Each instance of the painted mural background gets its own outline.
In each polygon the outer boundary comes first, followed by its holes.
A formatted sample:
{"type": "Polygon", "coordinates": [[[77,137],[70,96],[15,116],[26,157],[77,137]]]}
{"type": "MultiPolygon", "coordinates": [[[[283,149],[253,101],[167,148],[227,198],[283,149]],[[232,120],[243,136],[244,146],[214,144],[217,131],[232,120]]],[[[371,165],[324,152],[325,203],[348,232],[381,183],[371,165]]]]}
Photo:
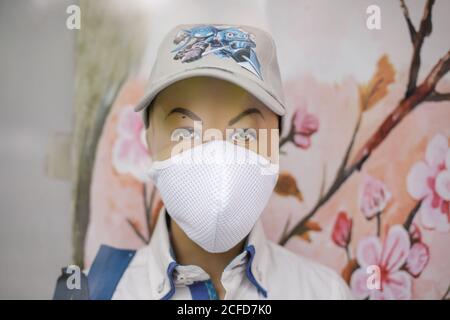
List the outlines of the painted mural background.
{"type": "Polygon", "coordinates": [[[137,2],[132,9],[114,2],[81,3],[86,26],[78,38],[77,121],[78,179],[76,183],[74,208],[75,218],[74,235],[75,259],[88,267],[101,243],[124,248],[139,248],[148,243],[162,202],[143,172],[152,161],[148,156],[140,115],[133,112],[133,107],[143,95],[146,80],[159,40],[175,24],[205,22],[254,24],[271,32],[275,39],[289,108],[281,141],[281,174],[274,193],[262,217],[268,238],[295,252],[309,257],[333,268],[346,280],[357,299],[449,299],[450,277],[450,92],[450,41],[448,35],[450,24],[444,12],[450,12],[450,2],[443,1],[378,1],[382,16],[382,30],[368,30],[366,9],[371,1],[251,1],[244,3],[231,1],[226,9],[216,3],[197,1],[137,2]],[[378,265],[382,276],[380,290],[367,290],[367,267],[371,265],[378,265]]]}

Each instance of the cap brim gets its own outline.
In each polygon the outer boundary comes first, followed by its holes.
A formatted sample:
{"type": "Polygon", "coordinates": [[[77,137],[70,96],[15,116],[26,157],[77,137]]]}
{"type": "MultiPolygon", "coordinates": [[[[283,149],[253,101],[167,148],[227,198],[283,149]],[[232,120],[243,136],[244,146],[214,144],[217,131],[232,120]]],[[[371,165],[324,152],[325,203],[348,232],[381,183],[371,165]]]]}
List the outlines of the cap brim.
{"type": "MultiPolygon", "coordinates": [[[[180,72],[167,77],[153,84],[146,93],[141,101],[137,105],[134,110],[137,112],[146,109],[150,104],[157,94],[175,82],[189,78],[199,76],[207,76],[227,81],[236,84],[253,95],[271,110],[278,115],[283,116],[286,109],[282,102],[266,90],[259,84],[255,81],[244,76],[224,69],[213,67],[197,68],[180,72]]],[[[145,126],[148,127],[148,123],[147,117],[144,117],[145,126]]]]}

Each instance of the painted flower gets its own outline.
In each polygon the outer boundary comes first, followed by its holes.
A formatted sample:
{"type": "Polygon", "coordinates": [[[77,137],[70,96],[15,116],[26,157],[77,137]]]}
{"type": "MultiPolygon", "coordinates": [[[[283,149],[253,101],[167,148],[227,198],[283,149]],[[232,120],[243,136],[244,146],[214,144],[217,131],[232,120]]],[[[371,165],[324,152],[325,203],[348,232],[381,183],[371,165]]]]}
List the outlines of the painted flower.
{"type": "Polygon", "coordinates": [[[332,239],[335,244],[340,247],[345,248],[347,247],[351,239],[352,219],[348,217],[346,212],[342,211],[338,213],[333,229],[332,234],[332,239]]]}
{"type": "Polygon", "coordinates": [[[360,189],[359,204],[360,209],[363,214],[366,218],[370,220],[375,216],[383,211],[391,198],[391,194],[383,182],[372,177],[367,175],[364,179],[360,189]]]}
{"type": "Polygon", "coordinates": [[[409,229],[410,238],[412,243],[421,242],[422,237],[421,232],[417,224],[416,223],[412,223],[409,229]]]}
{"type": "Polygon", "coordinates": [[[431,139],[427,146],[425,153],[425,159],[413,165],[407,177],[407,190],[414,199],[422,201],[418,213],[424,226],[429,229],[435,229],[442,232],[446,232],[450,231],[450,149],[448,144],[448,140],[444,135],[438,134],[431,139]]]}
{"type": "Polygon", "coordinates": [[[351,278],[350,285],[353,293],[356,298],[364,299],[368,297],[372,299],[410,299],[412,281],[411,276],[418,277],[426,266],[429,260],[429,253],[428,246],[421,241],[420,231],[413,223],[409,235],[402,225],[395,225],[391,227],[383,243],[383,245],[377,236],[370,236],[365,238],[359,242],[356,253],[356,258],[360,268],[353,273],[351,278]],[[377,266],[380,271],[380,288],[369,289],[368,283],[368,279],[371,274],[367,271],[370,266],[377,266]]]}
{"type": "Polygon", "coordinates": [[[311,136],[318,131],[319,125],[319,119],[313,114],[308,112],[306,108],[297,108],[293,116],[292,124],[293,136],[293,143],[298,147],[305,149],[309,148],[311,144],[311,136]]]}
{"type": "Polygon", "coordinates": [[[135,112],[132,106],[126,106],[120,111],[117,128],[117,137],[113,149],[113,167],[121,174],[130,174],[139,181],[144,182],[148,181],[146,173],[151,163],[151,160],[148,154],[148,150],[145,137],[145,131],[144,124],[139,113],[135,112]]]}
{"type": "Polygon", "coordinates": [[[429,250],[427,245],[421,242],[418,242],[413,244],[411,248],[406,262],[405,269],[413,276],[417,278],[421,273],[423,271],[429,260],[429,250]]]}
{"type": "Polygon", "coordinates": [[[368,298],[377,300],[386,299],[410,299],[412,279],[408,272],[401,269],[408,259],[410,248],[410,239],[406,230],[400,225],[395,225],[390,228],[383,245],[378,237],[374,236],[369,236],[361,240],[358,245],[356,253],[356,258],[360,267],[352,274],[350,285],[353,293],[356,298],[363,299],[368,298]],[[371,275],[368,268],[373,266],[378,266],[380,279],[379,280],[380,285],[379,289],[368,287],[368,279],[371,275]]]}
{"type": "Polygon", "coordinates": [[[422,237],[421,232],[417,224],[412,223],[409,229],[410,240],[412,244],[405,267],[405,271],[406,270],[413,276],[417,278],[421,273],[423,271],[429,260],[429,249],[427,245],[422,242],[422,237]]]}

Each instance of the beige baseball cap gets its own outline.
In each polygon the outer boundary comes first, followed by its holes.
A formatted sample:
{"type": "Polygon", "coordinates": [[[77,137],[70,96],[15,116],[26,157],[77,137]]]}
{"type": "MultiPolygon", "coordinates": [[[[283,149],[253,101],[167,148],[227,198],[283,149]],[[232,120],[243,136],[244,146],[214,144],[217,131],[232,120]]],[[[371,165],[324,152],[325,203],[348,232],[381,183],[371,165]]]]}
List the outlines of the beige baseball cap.
{"type": "Polygon", "coordinates": [[[159,92],[177,81],[196,76],[209,76],[231,82],[241,87],[253,95],[279,116],[283,116],[286,110],[275,44],[270,34],[258,28],[240,25],[204,24],[180,25],[171,30],[164,38],[159,48],[144,97],[136,107],[134,111],[142,111],[145,127],[148,127],[148,108],[155,97],[159,92]]]}

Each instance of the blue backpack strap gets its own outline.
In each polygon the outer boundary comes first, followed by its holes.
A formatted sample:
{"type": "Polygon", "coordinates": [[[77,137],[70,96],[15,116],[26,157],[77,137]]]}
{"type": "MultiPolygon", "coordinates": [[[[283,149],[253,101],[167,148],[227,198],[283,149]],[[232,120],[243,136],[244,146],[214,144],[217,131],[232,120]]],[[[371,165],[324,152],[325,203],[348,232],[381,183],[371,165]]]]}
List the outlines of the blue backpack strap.
{"type": "Polygon", "coordinates": [[[120,280],[136,252],[135,250],[117,249],[106,245],[102,245],[99,250],[90,269],[88,274],[89,296],[90,300],[109,300],[111,299],[120,280]]]}

